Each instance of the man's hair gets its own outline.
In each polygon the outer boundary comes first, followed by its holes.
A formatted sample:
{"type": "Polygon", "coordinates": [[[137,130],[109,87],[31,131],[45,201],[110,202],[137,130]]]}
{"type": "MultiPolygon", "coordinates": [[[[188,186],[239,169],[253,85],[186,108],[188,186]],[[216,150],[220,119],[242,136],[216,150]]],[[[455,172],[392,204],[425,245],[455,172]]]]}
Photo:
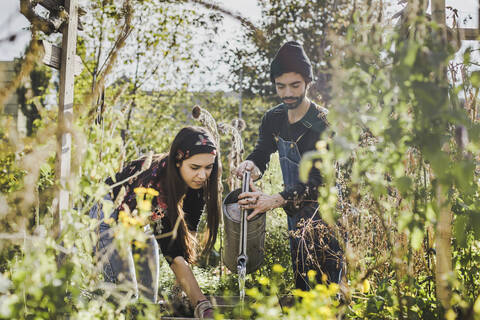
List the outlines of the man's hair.
{"type": "Polygon", "coordinates": [[[301,74],[307,84],[313,81],[313,72],[311,63],[301,44],[295,41],[289,41],[282,46],[277,52],[271,64],[270,77],[273,84],[275,84],[275,79],[285,73],[292,72],[301,74]]]}

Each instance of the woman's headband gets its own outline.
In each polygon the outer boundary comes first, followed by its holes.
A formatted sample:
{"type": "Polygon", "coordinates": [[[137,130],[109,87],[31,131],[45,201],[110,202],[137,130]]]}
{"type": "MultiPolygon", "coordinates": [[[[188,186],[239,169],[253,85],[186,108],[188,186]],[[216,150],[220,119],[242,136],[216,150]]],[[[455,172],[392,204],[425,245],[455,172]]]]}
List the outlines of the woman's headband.
{"type": "Polygon", "coordinates": [[[198,132],[192,132],[192,135],[186,138],[182,146],[177,150],[175,158],[179,162],[191,157],[196,154],[205,153],[214,154],[212,155],[217,155],[216,145],[215,144],[208,135],[198,132]]]}

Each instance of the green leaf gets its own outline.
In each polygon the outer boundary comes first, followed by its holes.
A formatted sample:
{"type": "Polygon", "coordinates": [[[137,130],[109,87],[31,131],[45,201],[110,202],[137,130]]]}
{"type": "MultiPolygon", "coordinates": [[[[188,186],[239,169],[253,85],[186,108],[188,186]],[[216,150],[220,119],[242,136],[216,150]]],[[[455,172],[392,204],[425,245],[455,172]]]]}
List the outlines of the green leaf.
{"type": "Polygon", "coordinates": [[[416,57],[419,47],[417,44],[413,44],[413,43],[408,46],[408,50],[406,55],[404,59],[404,64],[410,67],[415,63],[416,57]]]}
{"type": "Polygon", "coordinates": [[[411,238],[411,244],[413,249],[415,250],[419,250],[421,247],[423,240],[424,233],[422,232],[424,231],[417,227],[415,227],[412,233],[411,238]]]}
{"type": "Polygon", "coordinates": [[[0,273],[0,293],[2,293],[3,294],[8,293],[8,289],[10,288],[12,284],[10,280],[8,278],[4,277],[2,273],[0,273]]]}
{"type": "Polygon", "coordinates": [[[472,214],[471,218],[470,223],[474,232],[475,239],[480,239],[480,212],[476,211],[475,210],[472,214]]]}
{"type": "Polygon", "coordinates": [[[436,221],[437,217],[437,216],[436,212],[431,203],[429,203],[426,210],[425,215],[427,219],[427,221],[434,222],[436,221]]]}
{"type": "Polygon", "coordinates": [[[411,178],[406,176],[402,177],[398,178],[397,177],[395,185],[403,195],[407,193],[411,188],[413,183],[411,178]]]}
{"type": "Polygon", "coordinates": [[[314,160],[319,158],[319,153],[314,151],[312,151],[304,154],[301,160],[299,168],[299,177],[302,182],[306,183],[308,180],[308,176],[311,169],[313,165],[314,160]]]}
{"type": "Polygon", "coordinates": [[[454,228],[454,234],[457,240],[458,244],[462,247],[466,247],[467,243],[466,238],[468,218],[466,215],[458,215],[455,217],[454,228]]]}
{"type": "Polygon", "coordinates": [[[480,88],[480,71],[473,71],[470,77],[470,81],[473,87],[480,88]]]}
{"type": "Polygon", "coordinates": [[[399,217],[398,223],[398,227],[400,231],[401,231],[405,230],[412,220],[413,216],[413,213],[410,211],[402,211],[399,217]]]}

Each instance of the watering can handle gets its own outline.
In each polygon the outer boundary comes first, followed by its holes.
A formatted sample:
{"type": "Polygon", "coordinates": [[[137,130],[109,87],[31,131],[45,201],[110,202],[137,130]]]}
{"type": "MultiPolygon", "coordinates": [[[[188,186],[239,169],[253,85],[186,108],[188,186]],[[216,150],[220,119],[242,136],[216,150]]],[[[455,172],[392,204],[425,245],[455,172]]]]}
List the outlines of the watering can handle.
{"type": "Polygon", "coordinates": [[[251,172],[246,170],[244,173],[242,183],[242,193],[244,192],[248,192],[249,190],[249,186],[250,182],[251,172]]]}
{"type": "MultiPolygon", "coordinates": [[[[248,232],[247,227],[247,212],[246,208],[241,210],[240,231],[240,235],[239,254],[239,258],[243,256],[247,257],[247,251],[246,253],[247,243],[247,236],[248,232]]],[[[243,176],[242,187],[242,193],[244,192],[248,192],[249,190],[250,176],[250,171],[245,171],[243,176]]],[[[241,259],[237,260],[238,261],[241,259]]]]}

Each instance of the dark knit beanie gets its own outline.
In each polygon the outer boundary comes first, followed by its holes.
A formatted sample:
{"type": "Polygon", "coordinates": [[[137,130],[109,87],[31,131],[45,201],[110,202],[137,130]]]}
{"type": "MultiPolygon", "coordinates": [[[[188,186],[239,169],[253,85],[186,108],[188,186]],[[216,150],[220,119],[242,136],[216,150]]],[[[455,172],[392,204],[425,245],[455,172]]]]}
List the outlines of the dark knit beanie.
{"type": "Polygon", "coordinates": [[[278,51],[275,56],[271,64],[270,77],[273,84],[275,84],[275,79],[285,73],[291,72],[295,72],[301,74],[304,78],[307,83],[313,81],[313,72],[311,63],[304,50],[301,44],[295,41],[289,41],[282,46],[278,51]]]}

